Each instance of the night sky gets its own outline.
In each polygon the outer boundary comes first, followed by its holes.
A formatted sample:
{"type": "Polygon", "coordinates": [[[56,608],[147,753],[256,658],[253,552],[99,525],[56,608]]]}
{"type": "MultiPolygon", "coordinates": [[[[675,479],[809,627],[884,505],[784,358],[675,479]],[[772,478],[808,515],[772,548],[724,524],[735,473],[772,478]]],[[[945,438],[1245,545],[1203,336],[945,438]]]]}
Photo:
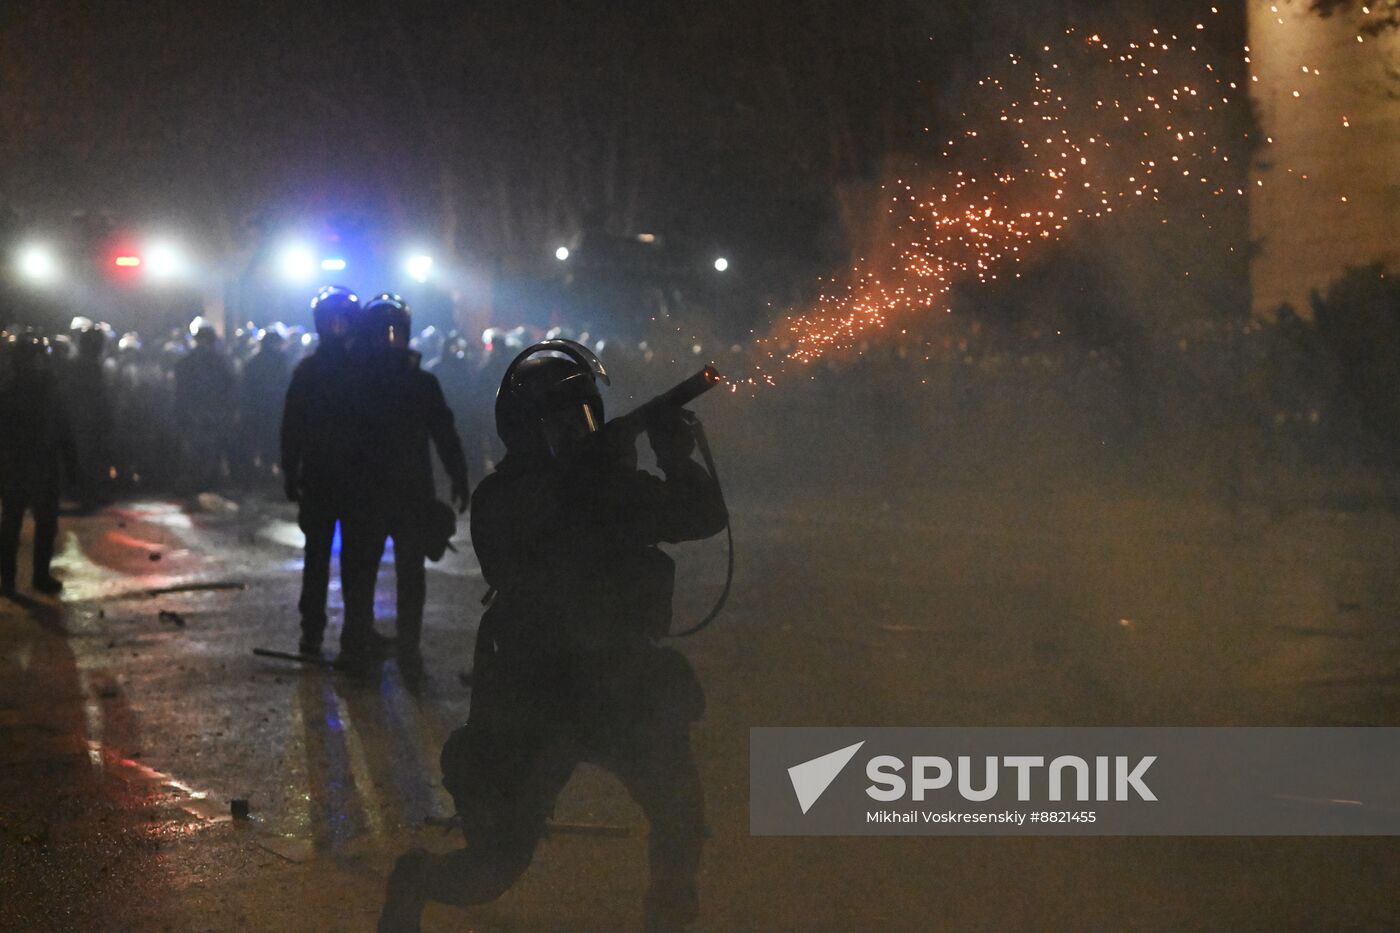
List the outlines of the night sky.
{"type": "Polygon", "coordinates": [[[652,229],[816,256],[839,245],[834,198],[840,184],[873,178],[887,152],[919,151],[925,127],[956,107],[947,92],[973,77],[984,62],[1075,16],[1129,24],[1142,4],[1042,2],[848,3],[381,3],[159,2],[7,4],[0,33],[0,199],[29,216],[48,219],[78,209],[110,211],[120,222],[175,224],[228,246],[251,219],[333,211],[365,212],[403,231],[450,232],[466,249],[503,256],[572,233],[593,209],[621,232],[652,229]]]}

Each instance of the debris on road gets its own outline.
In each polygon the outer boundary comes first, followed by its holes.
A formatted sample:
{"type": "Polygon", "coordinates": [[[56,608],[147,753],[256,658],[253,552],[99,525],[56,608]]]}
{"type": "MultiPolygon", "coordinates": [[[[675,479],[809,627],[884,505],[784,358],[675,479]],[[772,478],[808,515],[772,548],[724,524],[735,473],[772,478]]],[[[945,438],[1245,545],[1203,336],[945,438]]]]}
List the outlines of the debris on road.
{"type": "Polygon", "coordinates": [[[310,840],[277,836],[267,836],[255,840],[255,844],[261,848],[291,863],[298,864],[310,861],[313,857],[315,852],[314,845],[310,840]]]}
{"type": "Polygon", "coordinates": [[[215,581],[213,582],[202,582],[188,583],[148,589],[141,591],[141,595],[152,597],[171,594],[233,590],[243,590],[247,589],[247,584],[239,581],[215,581]]]}
{"type": "Polygon", "coordinates": [[[255,656],[291,661],[303,664],[328,668],[333,667],[333,662],[322,657],[280,651],[262,648],[254,648],[252,652],[255,656]]]}
{"type": "Polygon", "coordinates": [[[240,511],[239,505],[235,502],[216,493],[206,492],[196,495],[196,503],[201,510],[215,514],[231,515],[236,514],[240,511]]]}

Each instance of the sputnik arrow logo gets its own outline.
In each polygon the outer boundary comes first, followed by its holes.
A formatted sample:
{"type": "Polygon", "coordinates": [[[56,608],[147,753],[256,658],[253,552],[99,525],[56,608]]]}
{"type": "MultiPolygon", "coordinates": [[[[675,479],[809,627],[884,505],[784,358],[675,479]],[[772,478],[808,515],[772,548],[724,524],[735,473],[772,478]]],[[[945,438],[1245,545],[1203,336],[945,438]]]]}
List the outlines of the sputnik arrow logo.
{"type": "Polygon", "coordinates": [[[864,741],[790,767],[788,773],[803,814],[807,813],[863,745],[864,741]]]}

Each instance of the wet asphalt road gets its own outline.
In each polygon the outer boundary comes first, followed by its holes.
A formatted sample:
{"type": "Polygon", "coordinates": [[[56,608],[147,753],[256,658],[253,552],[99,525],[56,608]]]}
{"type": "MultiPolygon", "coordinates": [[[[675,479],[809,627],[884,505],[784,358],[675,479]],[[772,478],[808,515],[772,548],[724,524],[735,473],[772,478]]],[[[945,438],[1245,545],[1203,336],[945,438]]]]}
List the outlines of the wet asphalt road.
{"type": "MultiPolygon", "coordinates": [[[[709,713],[696,731],[712,827],[702,880],[703,929],[1378,929],[1399,927],[1400,844],[1385,839],[753,839],[747,834],[747,728],[757,725],[1176,725],[1395,724],[1400,721],[1400,524],[1390,512],[1227,510],[1214,503],[1090,487],[1027,499],[983,485],[912,505],[816,499],[734,507],[741,568],[730,608],[717,626],[685,645],[709,690],[709,713]]],[[[392,858],[410,843],[446,850],[457,841],[423,821],[450,813],[436,767],[439,748],[471,702],[463,681],[484,588],[468,546],[430,571],[424,678],[405,678],[392,661],[365,678],[253,656],[253,647],[295,650],[299,541],[290,507],[269,498],[131,501],[63,524],[59,573],[68,584],[63,599],[4,606],[0,628],[0,929],[371,930],[392,858]],[[252,820],[229,820],[231,800],[249,800],[252,820]]],[[[569,825],[545,841],[527,877],[498,903],[469,911],[430,907],[427,930],[629,929],[638,927],[645,868],[645,826],[619,786],[603,773],[583,768],[560,802],[555,819],[569,825]]],[[[714,541],[680,547],[682,619],[699,613],[722,579],[723,545],[714,541]]],[[[391,563],[385,561],[379,628],[392,632],[391,563]]]]}

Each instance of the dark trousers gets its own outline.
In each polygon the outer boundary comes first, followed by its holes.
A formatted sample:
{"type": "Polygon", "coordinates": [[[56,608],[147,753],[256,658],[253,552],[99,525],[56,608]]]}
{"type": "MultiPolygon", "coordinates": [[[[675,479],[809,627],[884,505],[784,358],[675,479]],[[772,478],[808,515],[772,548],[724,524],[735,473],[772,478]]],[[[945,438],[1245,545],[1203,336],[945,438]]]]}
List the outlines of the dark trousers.
{"type": "Polygon", "coordinates": [[[337,519],[334,510],[324,507],[303,505],[299,512],[298,523],[305,536],[304,559],[301,593],[298,605],[304,640],[319,644],[327,624],[327,603],[333,543],[337,519]]]}
{"type": "Polygon", "coordinates": [[[56,494],[34,496],[23,490],[9,490],[0,497],[0,584],[7,590],[15,587],[19,542],[25,510],[32,512],[34,522],[33,563],[33,580],[48,578],[56,540],[59,498],[56,494]]]}
{"type": "Polygon", "coordinates": [[[401,648],[417,647],[420,639],[426,593],[425,553],[418,536],[390,523],[370,518],[352,518],[342,522],[342,583],[345,608],[345,627],[342,637],[342,646],[351,645],[366,637],[374,622],[374,596],[379,566],[387,539],[393,537],[397,591],[397,636],[401,648]]]}
{"type": "Polygon", "coordinates": [[[508,735],[477,731],[469,726],[454,733],[443,752],[444,784],[452,793],[469,842],[463,850],[430,857],[424,864],[421,889],[429,900],[463,906],[489,902],[501,896],[527,869],[558,797],[579,762],[589,761],[616,775],[649,820],[649,882],[645,905],[648,921],[671,920],[681,924],[693,920],[698,908],[696,881],[705,834],[703,792],[686,727],[641,731],[605,744],[606,748],[584,749],[560,735],[508,735]]]}

